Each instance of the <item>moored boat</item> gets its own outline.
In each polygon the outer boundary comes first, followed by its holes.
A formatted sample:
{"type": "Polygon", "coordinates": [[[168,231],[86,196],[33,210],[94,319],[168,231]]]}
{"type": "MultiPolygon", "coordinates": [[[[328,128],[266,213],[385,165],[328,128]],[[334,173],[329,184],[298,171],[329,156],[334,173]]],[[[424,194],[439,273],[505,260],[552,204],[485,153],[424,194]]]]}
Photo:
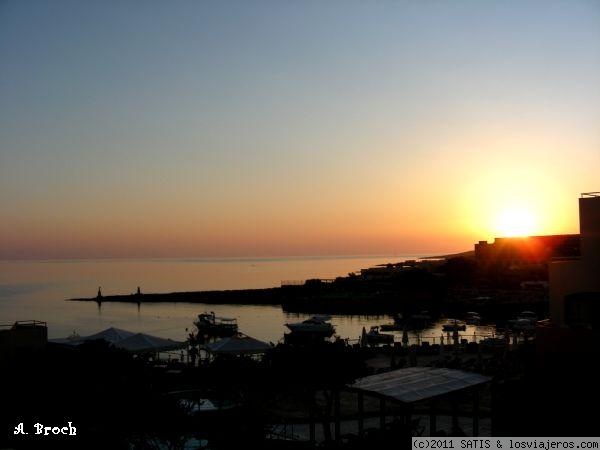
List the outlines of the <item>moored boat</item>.
{"type": "Polygon", "coordinates": [[[515,319],[509,320],[507,322],[507,327],[514,330],[521,331],[530,331],[534,330],[538,318],[537,314],[531,311],[523,311],[517,315],[515,319]]]}
{"type": "Polygon", "coordinates": [[[507,327],[512,330],[523,331],[531,331],[535,329],[535,322],[525,318],[518,318],[511,320],[507,321],[507,327]]]}
{"type": "Polygon", "coordinates": [[[329,337],[333,335],[335,331],[334,326],[328,321],[332,318],[329,316],[314,316],[299,323],[286,323],[285,325],[292,333],[306,335],[329,337]]]}
{"type": "Polygon", "coordinates": [[[194,323],[198,331],[198,334],[202,336],[219,337],[229,337],[235,335],[238,331],[237,319],[233,318],[217,317],[214,312],[206,313],[206,312],[198,315],[198,319],[194,323]]]}
{"type": "Polygon", "coordinates": [[[406,323],[405,322],[402,314],[399,313],[393,317],[395,323],[391,323],[385,324],[380,325],[380,329],[383,331],[391,331],[402,330],[406,327],[406,323]]]}
{"type": "Polygon", "coordinates": [[[457,319],[448,319],[446,323],[442,325],[442,329],[444,332],[465,331],[466,329],[466,324],[463,322],[457,319]]]}
{"type": "Polygon", "coordinates": [[[535,312],[531,311],[522,311],[517,317],[517,319],[524,319],[528,320],[533,323],[537,322],[538,318],[537,314],[535,312]]]}
{"type": "Polygon", "coordinates": [[[366,345],[388,344],[394,342],[394,336],[390,334],[380,333],[378,326],[372,326],[368,333],[363,326],[363,330],[361,338],[361,344],[366,345]]]}
{"type": "Polygon", "coordinates": [[[482,319],[478,312],[471,311],[466,313],[465,322],[468,325],[477,325],[481,324],[482,319]]]}

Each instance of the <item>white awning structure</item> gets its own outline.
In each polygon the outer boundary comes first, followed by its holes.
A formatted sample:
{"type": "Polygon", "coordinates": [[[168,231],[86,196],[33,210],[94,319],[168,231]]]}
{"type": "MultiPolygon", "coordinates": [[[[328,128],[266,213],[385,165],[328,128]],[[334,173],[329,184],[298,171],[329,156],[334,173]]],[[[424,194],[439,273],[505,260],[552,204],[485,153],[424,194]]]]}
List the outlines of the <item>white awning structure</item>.
{"type": "Polygon", "coordinates": [[[110,327],[100,332],[87,336],[74,335],[64,338],[50,339],[49,342],[61,344],[75,345],[79,345],[86,341],[97,340],[103,340],[109,343],[114,344],[124,339],[134,335],[136,333],[114,327],[110,327]]]}
{"type": "Polygon", "coordinates": [[[114,344],[134,335],[136,333],[114,327],[110,327],[110,328],[89,336],[80,338],[80,340],[95,340],[102,339],[110,343],[114,344]]]}
{"type": "Polygon", "coordinates": [[[114,344],[117,347],[133,352],[141,352],[152,351],[157,352],[181,349],[186,347],[186,342],[179,342],[142,333],[138,333],[126,338],[114,344]]]}
{"type": "Polygon", "coordinates": [[[243,355],[264,353],[273,347],[269,344],[240,333],[239,334],[229,337],[221,339],[213,343],[207,345],[208,351],[214,354],[232,354],[243,355]]]}
{"type": "Polygon", "coordinates": [[[404,403],[411,403],[439,396],[490,382],[491,378],[480,374],[445,368],[417,367],[411,367],[365,377],[358,380],[349,386],[350,388],[385,397],[404,403]]]}
{"type": "Polygon", "coordinates": [[[99,340],[103,340],[115,346],[135,353],[146,352],[158,352],[185,348],[186,343],[158,337],[142,333],[136,333],[118,328],[110,327],[110,328],[89,336],[79,337],[71,337],[49,340],[53,343],[72,345],[79,345],[87,341],[99,340]]]}

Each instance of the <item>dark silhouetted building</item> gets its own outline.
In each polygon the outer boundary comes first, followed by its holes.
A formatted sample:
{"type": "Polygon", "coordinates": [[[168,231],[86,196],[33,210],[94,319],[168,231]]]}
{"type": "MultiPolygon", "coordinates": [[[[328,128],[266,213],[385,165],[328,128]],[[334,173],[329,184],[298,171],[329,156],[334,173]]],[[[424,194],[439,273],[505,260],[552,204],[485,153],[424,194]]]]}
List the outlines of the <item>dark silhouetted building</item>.
{"type": "Polygon", "coordinates": [[[518,237],[496,238],[492,244],[485,241],[481,241],[475,245],[475,257],[478,263],[485,264],[503,263],[504,264],[528,264],[545,263],[556,258],[568,258],[579,257],[580,253],[580,235],[576,234],[567,234],[563,235],[553,235],[522,237],[518,237]]]}
{"type": "Polygon", "coordinates": [[[45,322],[32,320],[28,321],[18,321],[11,325],[2,326],[0,329],[0,360],[6,357],[10,357],[22,351],[32,351],[43,349],[47,343],[47,326],[45,322]]]}

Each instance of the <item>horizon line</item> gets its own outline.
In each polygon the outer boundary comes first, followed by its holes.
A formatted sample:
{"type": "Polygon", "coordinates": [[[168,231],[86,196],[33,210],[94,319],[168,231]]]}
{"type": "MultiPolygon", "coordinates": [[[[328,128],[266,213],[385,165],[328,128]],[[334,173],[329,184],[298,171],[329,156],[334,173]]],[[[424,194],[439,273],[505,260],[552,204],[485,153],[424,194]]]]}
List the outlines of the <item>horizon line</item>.
{"type": "Polygon", "coordinates": [[[188,262],[198,261],[199,262],[222,261],[228,260],[233,261],[274,260],[299,259],[342,259],[365,258],[394,258],[411,257],[420,258],[431,257],[440,253],[438,252],[431,252],[421,253],[409,252],[407,253],[383,254],[353,254],[349,255],[341,254],[313,255],[277,255],[255,256],[192,256],[188,257],[168,256],[137,257],[137,256],[126,257],[116,256],[97,257],[53,258],[0,258],[0,262],[74,262],[97,261],[137,261],[166,260],[188,262]]]}

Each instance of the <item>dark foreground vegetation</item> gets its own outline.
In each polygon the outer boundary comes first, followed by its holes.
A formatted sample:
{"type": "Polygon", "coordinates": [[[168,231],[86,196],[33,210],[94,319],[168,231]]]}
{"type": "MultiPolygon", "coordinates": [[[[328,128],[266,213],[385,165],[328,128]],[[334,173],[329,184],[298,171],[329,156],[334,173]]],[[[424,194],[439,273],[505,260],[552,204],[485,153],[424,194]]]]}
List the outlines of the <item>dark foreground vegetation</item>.
{"type": "Polygon", "coordinates": [[[310,407],[316,390],[344,384],[365,373],[365,367],[359,354],[342,345],[327,345],[291,352],[285,347],[275,349],[261,361],[249,358],[223,357],[195,367],[179,362],[160,365],[115,348],[102,341],[90,341],[78,347],[49,345],[44,350],[25,352],[2,362],[3,383],[0,392],[2,403],[0,422],[4,425],[0,445],[15,448],[135,448],[183,448],[184,443],[194,436],[201,443],[210,441],[210,449],[233,448],[263,448],[267,427],[274,420],[269,411],[272,404],[292,392],[300,405],[310,407]],[[215,402],[229,402],[235,407],[213,414],[191,415],[189,409],[179,401],[181,392],[191,392],[215,402]],[[34,424],[64,427],[69,421],[77,428],[77,436],[35,436],[34,424]],[[14,429],[22,422],[28,435],[14,435],[14,429]]]}
{"type": "MultiPolygon", "coordinates": [[[[372,448],[393,444],[397,449],[408,445],[410,436],[423,433],[423,422],[416,419],[409,423],[401,421],[404,409],[391,405],[387,413],[399,417],[382,429],[368,429],[362,437],[353,434],[339,437],[333,426],[336,394],[355,379],[378,371],[418,364],[480,372],[493,378],[481,401],[484,417],[491,417],[491,435],[496,436],[587,436],[597,434],[595,408],[600,396],[594,369],[599,352],[587,352],[547,353],[541,360],[534,340],[511,350],[493,349],[483,352],[474,343],[458,352],[439,353],[438,349],[413,347],[360,348],[339,342],[312,346],[278,345],[259,360],[242,357],[221,357],[193,367],[184,363],[157,364],[114,348],[100,340],[74,347],[48,345],[44,350],[26,352],[2,361],[1,422],[4,426],[0,448],[89,448],[134,449],[159,448],[182,449],[194,441],[198,448],[220,449],[263,448],[372,448]],[[194,414],[180,401],[182,392],[231,404],[232,408],[212,413],[194,414]],[[310,421],[324,434],[319,444],[304,439],[285,439],[273,429],[310,421]],[[33,425],[64,426],[69,422],[77,427],[77,436],[38,436],[33,434],[33,425]],[[390,358],[390,368],[375,369],[366,363],[376,355],[390,358]],[[24,423],[28,435],[12,435],[19,423],[24,423]]],[[[341,419],[356,420],[356,409],[347,407],[342,395],[341,419]]],[[[441,400],[437,406],[439,414],[449,414],[450,405],[441,400]]],[[[460,436],[464,431],[454,429],[439,434],[460,436]]],[[[378,416],[367,405],[366,415],[378,416]]],[[[411,413],[419,415],[418,405],[411,413]]],[[[469,415],[466,407],[460,415],[469,415]]]]}

